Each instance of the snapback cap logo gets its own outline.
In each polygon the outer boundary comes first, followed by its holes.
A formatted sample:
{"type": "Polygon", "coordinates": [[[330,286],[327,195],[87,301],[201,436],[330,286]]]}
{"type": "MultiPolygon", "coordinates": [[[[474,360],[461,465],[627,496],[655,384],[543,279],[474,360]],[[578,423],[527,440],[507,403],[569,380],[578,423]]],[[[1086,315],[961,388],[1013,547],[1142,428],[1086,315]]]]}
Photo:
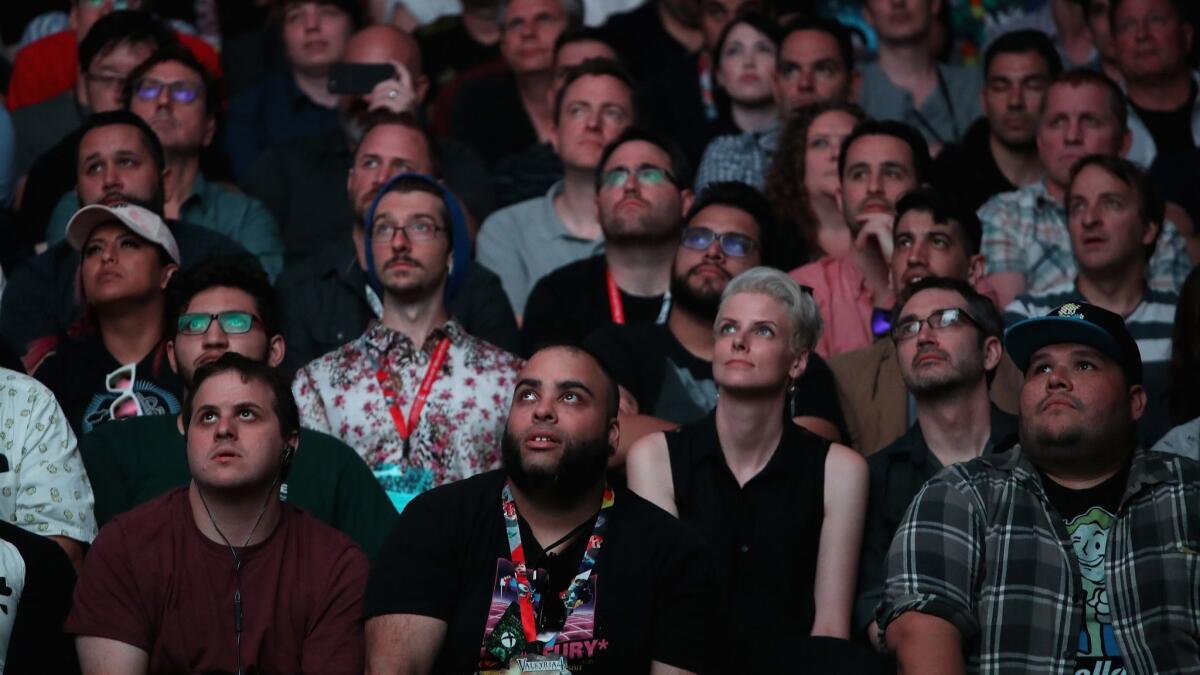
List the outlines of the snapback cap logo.
{"type": "Polygon", "coordinates": [[[1081,314],[1077,315],[1078,310],[1081,309],[1080,305],[1073,303],[1066,303],[1060,307],[1057,313],[1059,317],[1066,317],[1083,319],[1085,317],[1081,314]]]}

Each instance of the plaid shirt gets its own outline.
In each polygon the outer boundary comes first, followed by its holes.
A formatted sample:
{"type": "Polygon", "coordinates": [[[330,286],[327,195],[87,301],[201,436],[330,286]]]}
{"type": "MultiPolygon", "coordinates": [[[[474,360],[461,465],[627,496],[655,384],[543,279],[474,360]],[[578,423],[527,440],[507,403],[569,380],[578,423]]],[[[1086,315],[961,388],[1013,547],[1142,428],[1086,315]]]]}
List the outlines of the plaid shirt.
{"type": "MultiPolygon", "coordinates": [[[[1027,293],[1042,293],[1056,286],[1075,282],[1077,269],[1067,224],[1065,207],[1050,196],[1043,180],[1014,191],[995,195],[979,209],[978,215],[982,224],[982,253],[986,256],[987,273],[1017,272],[1025,275],[1027,293]]],[[[1161,230],[1148,271],[1149,285],[1156,290],[1177,292],[1192,268],[1185,243],[1174,224],[1168,221],[1161,230]]]]}
{"type": "Polygon", "coordinates": [[[719,136],[708,144],[698,168],[695,183],[695,194],[699,195],[708,184],[723,181],[735,181],[742,182],[762,190],[765,182],[765,177],[773,158],[782,128],[778,125],[765,131],[719,136]]]}
{"type": "MultiPolygon", "coordinates": [[[[947,468],[928,482],[916,497],[896,535],[888,555],[885,596],[875,614],[883,628],[907,610],[941,617],[955,625],[962,635],[970,673],[1036,672],[1069,675],[1074,671],[1079,636],[1084,620],[1084,596],[1072,539],[1044,493],[1039,473],[1018,448],[947,468]]],[[[1139,450],[1134,458],[1127,487],[1107,541],[1105,572],[1113,629],[1129,674],[1200,673],[1200,464],[1181,457],[1139,450]]]]}

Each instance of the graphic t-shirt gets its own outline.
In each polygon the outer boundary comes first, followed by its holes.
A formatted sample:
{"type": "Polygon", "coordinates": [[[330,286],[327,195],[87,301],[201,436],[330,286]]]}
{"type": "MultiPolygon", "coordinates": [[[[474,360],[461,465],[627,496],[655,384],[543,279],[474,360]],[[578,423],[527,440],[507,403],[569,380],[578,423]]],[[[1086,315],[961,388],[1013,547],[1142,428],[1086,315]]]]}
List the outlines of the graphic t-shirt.
{"type": "Polygon", "coordinates": [[[1043,476],[1043,483],[1047,496],[1063,520],[1072,540],[1085,598],[1084,613],[1084,625],[1078,640],[1075,675],[1126,675],[1125,664],[1113,630],[1106,582],[1105,567],[1108,538],[1128,479],[1129,469],[1128,463],[1120,472],[1096,486],[1081,490],[1068,489],[1043,476]]]}
{"type": "MultiPolygon", "coordinates": [[[[542,655],[562,659],[572,673],[646,673],[652,660],[697,673],[712,661],[716,583],[707,551],[696,535],[660,509],[622,487],[614,486],[614,500],[594,569],[568,617],[560,594],[579,570],[584,538],[555,555],[547,555],[517,513],[539,632],[562,629],[554,643],[544,648],[542,655]]],[[[365,615],[412,614],[442,619],[448,624],[432,673],[505,672],[489,654],[514,648],[523,638],[512,626],[519,625],[517,582],[501,507],[505,473],[497,470],[435,488],[416,497],[404,511],[376,560],[365,597],[365,615]]],[[[507,666],[519,666],[520,657],[514,655],[507,666]]]]}

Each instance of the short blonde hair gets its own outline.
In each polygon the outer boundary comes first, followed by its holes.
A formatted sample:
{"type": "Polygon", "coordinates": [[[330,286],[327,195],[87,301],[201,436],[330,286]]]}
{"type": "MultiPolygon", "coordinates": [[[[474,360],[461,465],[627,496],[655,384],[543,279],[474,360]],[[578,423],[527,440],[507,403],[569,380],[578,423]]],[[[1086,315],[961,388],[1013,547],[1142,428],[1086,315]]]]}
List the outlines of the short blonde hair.
{"type": "Polygon", "coordinates": [[[777,269],[759,266],[750,269],[737,276],[726,285],[721,297],[721,307],[733,296],[745,293],[759,293],[772,298],[783,306],[788,316],[791,332],[791,346],[793,353],[799,355],[802,351],[812,349],[820,337],[823,324],[818,308],[810,293],[805,292],[796,281],[787,274],[777,269]]]}

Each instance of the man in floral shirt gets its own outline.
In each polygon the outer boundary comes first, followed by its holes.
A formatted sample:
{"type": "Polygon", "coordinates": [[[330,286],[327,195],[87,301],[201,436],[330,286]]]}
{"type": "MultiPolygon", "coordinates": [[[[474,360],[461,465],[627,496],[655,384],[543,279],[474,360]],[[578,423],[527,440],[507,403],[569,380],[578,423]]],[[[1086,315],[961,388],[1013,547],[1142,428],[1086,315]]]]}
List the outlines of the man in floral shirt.
{"type": "Polygon", "coordinates": [[[468,228],[455,198],[431,178],[418,174],[401,174],[382,186],[364,223],[355,228],[354,238],[360,261],[382,299],[383,315],[361,337],[311,362],[297,373],[293,386],[305,427],[332,434],[356,449],[373,470],[399,510],[424,490],[499,467],[499,450],[515,376],[522,364],[520,358],[468,334],[447,312],[444,300],[448,288],[453,289],[470,262],[468,228]]]}

